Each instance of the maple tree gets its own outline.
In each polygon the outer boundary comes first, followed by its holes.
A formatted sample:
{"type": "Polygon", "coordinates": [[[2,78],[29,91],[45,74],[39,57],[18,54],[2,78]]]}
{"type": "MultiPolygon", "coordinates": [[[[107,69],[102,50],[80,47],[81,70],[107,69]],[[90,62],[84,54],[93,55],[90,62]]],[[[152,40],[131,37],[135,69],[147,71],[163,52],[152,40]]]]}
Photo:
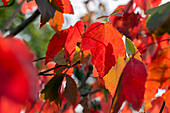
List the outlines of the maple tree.
{"type": "MultiPolygon", "coordinates": [[[[15,3],[19,6],[14,12],[7,23],[3,25],[0,36],[0,113],[19,113],[23,111],[27,113],[44,112],[42,113],[73,112],[80,111],[84,112],[107,113],[107,112],[114,113],[120,112],[130,113],[134,111],[156,113],[154,112],[166,113],[170,113],[170,30],[169,26],[170,20],[170,2],[160,5],[161,0],[131,0],[125,5],[120,5],[109,15],[102,15],[93,20],[97,13],[89,10],[88,5],[94,0],[87,0],[84,4],[88,13],[73,25],[63,29],[64,19],[64,14],[74,14],[74,8],[69,0],[8,0],[2,0],[2,7],[6,10],[11,7],[15,7],[15,3]],[[53,35],[44,35],[49,37],[45,53],[45,57],[38,58],[35,53],[39,50],[35,45],[43,39],[41,36],[37,41],[33,38],[29,41],[18,39],[16,35],[25,29],[29,30],[27,25],[31,24],[40,14],[40,21],[36,27],[40,31],[44,29],[50,29],[49,26],[53,29],[53,35]],[[12,26],[12,21],[20,10],[23,16],[29,12],[33,15],[24,20],[16,26],[12,26]],[[35,48],[34,53],[29,50],[28,46],[32,48],[32,44],[35,48]],[[140,12],[136,12],[137,8],[140,8],[140,12]],[[164,91],[161,96],[159,90],[164,91]],[[10,32],[8,35],[4,34],[8,31],[10,32]]],[[[98,8],[102,7],[105,13],[105,5],[100,3],[98,8]]],[[[36,36],[37,33],[32,33],[36,36]]]]}

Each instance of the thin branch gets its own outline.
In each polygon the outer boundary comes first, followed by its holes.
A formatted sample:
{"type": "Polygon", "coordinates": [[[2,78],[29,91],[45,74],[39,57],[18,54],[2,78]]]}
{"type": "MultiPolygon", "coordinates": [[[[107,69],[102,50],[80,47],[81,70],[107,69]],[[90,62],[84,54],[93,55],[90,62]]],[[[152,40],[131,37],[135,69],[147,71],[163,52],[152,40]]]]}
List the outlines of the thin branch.
{"type": "Polygon", "coordinates": [[[40,13],[38,9],[31,15],[33,16],[31,16],[23,22],[18,26],[10,31],[10,35],[9,33],[8,37],[13,36],[14,36],[24,29],[24,28],[32,22],[38,17],[40,13]]]}
{"type": "Polygon", "coordinates": [[[46,76],[50,76],[55,75],[51,73],[49,74],[40,74],[46,76]]]}
{"type": "Polygon", "coordinates": [[[38,76],[39,75],[43,75],[48,72],[55,69],[63,66],[68,66],[66,65],[60,65],[56,66],[47,70],[43,71],[44,72],[39,72],[38,76]]]}
{"type": "MultiPolygon", "coordinates": [[[[2,5],[1,7],[0,5],[0,8],[8,7],[12,6],[15,2],[15,0],[14,0],[9,4],[7,4],[7,6],[2,5]]],[[[23,0],[23,1],[24,1],[25,0],[23,0]]]]}
{"type": "Polygon", "coordinates": [[[37,61],[45,59],[47,57],[43,57],[41,58],[36,59],[32,62],[37,62],[37,61]]]}
{"type": "Polygon", "coordinates": [[[165,100],[162,105],[161,109],[159,113],[162,113],[165,106],[165,100]]]}
{"type": "MultiPolygon", "coordinates": [[[[10,27],[13,21],[18,13],[21,9],[21,7],[24,2],[24,0],[17,6],[19,7],[16,7],[16,8],[11,16],[4,26],[2,30],[2,32],[3,32],[7,31],[10,27]]],[[[14,1],[15,1],[16,0],[14,0],[14,1]]]]}
{"type": "Polygon", "coordinates": [[[100,88],[93,91],[90,91],[86,93],[81,95],[82,96],[86,96],[90,94],[90,95],[98,92],[102,90],[104,88],[100,88]]]}
{"type": "Polygon", "coordinates": [[[165,41],[169,41],[170,39],[168,38],[169,39],[160,40],[156,42],[153,42],[139,49],[133,56],[134,56],[139,52],[143,52],[143,49],[144,51],[147,47],[152,45],[155,44],[165,41]]]}

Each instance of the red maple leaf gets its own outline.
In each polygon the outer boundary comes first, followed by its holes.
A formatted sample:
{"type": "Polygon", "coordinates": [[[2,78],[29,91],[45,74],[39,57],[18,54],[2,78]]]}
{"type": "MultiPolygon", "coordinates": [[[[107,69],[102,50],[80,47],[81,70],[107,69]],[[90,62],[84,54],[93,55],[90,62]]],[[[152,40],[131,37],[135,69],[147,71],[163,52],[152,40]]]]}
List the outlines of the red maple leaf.
{"type": "Polygon", "coordinates": [[[107,23],[94,23],[88,27],[85,33],[84,33],[81,45],[81,51],[82,51],[90,49],[90,50],[92,54],[92,62],[95,66],[98,72],[100,78],[104,77],[106,73],[107,74],[108,73],[112,66],[114,66],[117,61],[118,57],[119,56],[120,56],[124,57],[126,52],[125,49],[125,47],[122,39],[122,35],[114,28],[113,28],[111,24],[107,23]]]}
{"type": "Polygon", "coordinates": [[[61,49],[62,51],[62,47],[65,47],[65,56],[66,60],[67,60],[71,61],[74,55],[75,51],[75,49],[77,42],[81,42],[81,36],[84,32],[84,26],[82,21],[78,21],[73,27],[71,25],[70,28],[66,29],[67,30],[62,30],[62,31],[55,34],[50,41],[46,54],[46,59],[45,63],[49,62],[51,58],[52,60],[56,54],[57,56],[57,54],[61,49]]]}

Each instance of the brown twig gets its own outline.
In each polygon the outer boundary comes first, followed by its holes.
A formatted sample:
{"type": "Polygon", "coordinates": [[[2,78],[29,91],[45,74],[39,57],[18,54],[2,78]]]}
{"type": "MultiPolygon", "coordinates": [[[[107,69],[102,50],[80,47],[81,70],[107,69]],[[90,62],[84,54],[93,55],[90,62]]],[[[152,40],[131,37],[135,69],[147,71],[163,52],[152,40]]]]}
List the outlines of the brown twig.
{"type": "Polygon", "coordinates": [[[41,72],[40,71],[38,75],[46,75],[44,74],[50,71],[63,66],[68,66],[66,65],[59,65],[57,66],[56,66],[47,70],[41,72]]]}
{"type": "Polygon", "coordinates": [[[162,105],[161,109],[159,113],[162,113],[165,106],[165,100],[162,105]]]}
{"type": "Polygon", "coordinates": [[[37,62],[37,61],[45,59],[47,57],[43,57],[41,58],[36,59],[32,62],[37,62]]]}
{"type": "Polygon", "coordinates": [[[17,34],[21,31],[28,25],[32,22],[38,17],[40,13],[38,9],[31,15],[33,16],[31,16],[23,22],[18,26],[10,31],[10,33],[7,37],[15,36],[17,34]]]}

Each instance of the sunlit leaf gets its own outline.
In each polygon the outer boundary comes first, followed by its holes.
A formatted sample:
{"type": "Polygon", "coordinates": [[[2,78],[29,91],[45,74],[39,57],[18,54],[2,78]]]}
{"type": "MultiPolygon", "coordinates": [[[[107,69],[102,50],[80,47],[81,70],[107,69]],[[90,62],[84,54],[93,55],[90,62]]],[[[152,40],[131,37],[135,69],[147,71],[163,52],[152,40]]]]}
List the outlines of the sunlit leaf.
{"type": "Polygon", "coordinates": [[[49,21],[49,23],[53,29],[57,32],[62,30],[62,26],[64,22],[64,17],[62,13],[56,10],[54,17],[55,18],[51,18],[49,21]]]}
{"type": "Polygon", "coordinates": [[[106,74],[103,78],[105,82],[105,86],[107,90],[108,89],[112,96],[114,97],[115,93],[119,80],[119,79],[124,68],[126,64],[124,60],[124,58],[119,57],[116,64],[114,64],[116,65],[112,67],[108,73],[109,74],[106,74]]]}
{"type": "Polygon", "coordinates": [[[81,51],[88,50],[89,48],[92,54],[92,62],[95,66],[98,72],[100,78],[104,77],[109,71],[113,65],[114,66],[116,64],[118,57],[119,56],[124,57],[125,55],[125,49],[124,44],[122,39],[122,35],[114,28],[108,23],[95,23],[93,24],[87,28],[86,32],[84,33],[81,45],[81,51]]]}

